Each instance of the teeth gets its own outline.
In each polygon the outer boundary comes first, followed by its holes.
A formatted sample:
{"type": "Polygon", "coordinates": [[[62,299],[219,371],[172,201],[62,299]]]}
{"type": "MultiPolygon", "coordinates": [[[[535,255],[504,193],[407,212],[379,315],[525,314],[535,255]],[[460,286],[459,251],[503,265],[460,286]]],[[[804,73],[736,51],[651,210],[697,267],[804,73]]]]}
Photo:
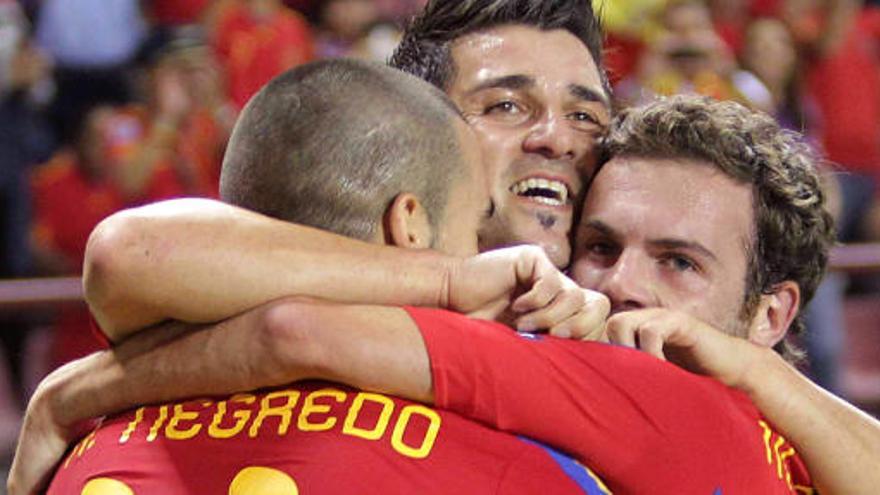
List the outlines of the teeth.
{"type": "Polygon", "coordinates": [[[513,185],[510,189],[511,193],[526,197],[536,202],[552,206],[559,206],[567,204],[569,196],[569,192],[567,186],[563,182],[539,178],[530,178],[521,181],[513,185]]]}

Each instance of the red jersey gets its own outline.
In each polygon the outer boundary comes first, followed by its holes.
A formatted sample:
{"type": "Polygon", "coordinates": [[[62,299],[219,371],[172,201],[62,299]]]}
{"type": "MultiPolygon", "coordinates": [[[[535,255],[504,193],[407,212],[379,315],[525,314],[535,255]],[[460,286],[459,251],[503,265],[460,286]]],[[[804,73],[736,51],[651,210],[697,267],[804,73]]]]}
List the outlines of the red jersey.
{"type": "Polygon", "coordinates": [[[115,187],[108,181],[93,182],[88,181],[78,166],[76,156],[71,151],[60,151],[49,162],[36,170],[31,181],[32,193],[34,200],[34,234],[38,243],[60,253],[77,268],[77,274],[83,262],[86,243],[91,232],[96,225],[107,216],[124,207],[124,202],[115,187]]]}
{"type": "Polygon", "coordinates": [[[534,336],[524,337],[497,323],[473,320],[445,311],[407,308],[420,329],[430,355],[436,404],[499,429],[525,435],[562,449],[593,469],[615,494],[704,494],[708,495],[812,493],[808,476],[792,446],[772,429],[746,396],[712,379],[699,376],[635,350],[603,344],[534,336]]]}
{"type": "MultiPolygon", "coordinates": [[[[849,170],[872,175],[880,181],[880,8],[866,8],[860,12],[854,25],[846,34],[841,47],[828,57],[815,59],[806,74],[809,90],[816,100],[823,115],[822,143],[829,159],[849,170]]],[[[800,27],[799,34],[801,38],[819,37],[822,26],[817,18],[807,18],[800,27]]]]}
{"type": "Polygon", "coordinates": [[[246,5],[242,2],[232,4],[221,15],[215,31],[214,47],[225,67],[231,100],[241,109],[252,95],[273,78],[290,68],[311,61],[314,57],[314,45],[313,36],[306,20],[296,12],[285,7],[278,7],[270,18],[258,19],[252,16],[246,5]]]}
{"type": "Polygon", "coordinates": [[[240,495],[257,493],[320,494],[367,493],[472,494],[607,493],[588,471],[559,454],[528,441],[486,428],[456,415],[403,400],[320,382],[308,382],[224,398],[141,408],[110,419],[75,446],[54,477],[47,494],[147,494],[180,495],[195,493],[240,495]]]}
{"type": "MultiPolygon", "coordinates": [[[[174,146],[173,156],[154,163],[150,178],[137,198],[132,198],[134,202],[141,203],[183,196],[200,196],[216,198],[219,194],[219,177],[223,153],[227,138],[226,134],[206,109],[198,108],[192,111],[181,125],[174,146]]],[[[129,167],[133,156],[141,150],[148,138],[151,124],[150,117],[145,108],[136,104],[107,111],[100,128],[103,150],[111,167],[129,167]]]]}

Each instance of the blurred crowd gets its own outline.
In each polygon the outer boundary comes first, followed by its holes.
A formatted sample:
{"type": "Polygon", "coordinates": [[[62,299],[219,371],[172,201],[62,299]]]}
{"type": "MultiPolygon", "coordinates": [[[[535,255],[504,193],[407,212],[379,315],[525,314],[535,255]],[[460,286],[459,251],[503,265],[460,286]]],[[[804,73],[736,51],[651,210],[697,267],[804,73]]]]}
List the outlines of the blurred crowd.
{"type": "MultiPolygon", "coordinates": [[[[287,68],[319,58],[349,56],[384,61],[396,45],[403,22],[424,4],[419,0],[0,0],[0,278],[79,275],[88,234],[101,219],[122,208],[178,196],[217,197],[220,160],[237,112],[264,83],[287,68]]],[[[829,187],[842,241],[880,241],[880,209],[876,200],[880,163],[880,2],[841,0],[595,0],[607,26],[607,67],[621,106],[663,95],[694,92],[743,103],[774,115],[788,128],[805,133],[829,162],[829,187]]],[[[50,320],[29,315],[0,314],[0,333],[14,400],[0,400],[0,417],[15,415],[26,392],[23,350],[39,326],[48,336],[34,376],[96,348],[84,308],[64,308],[50,320]]],[[[841,346],[839,327],[829,332],[816,331],[815,373],[830,389],[835,387],[834,362],[841,346]]],[[[838,326],[842,281],[831,277],[815,303],[814,327],[838,326]]],[[[6,445],[6,434],[0,426],[0,445],[6,445]]]]}

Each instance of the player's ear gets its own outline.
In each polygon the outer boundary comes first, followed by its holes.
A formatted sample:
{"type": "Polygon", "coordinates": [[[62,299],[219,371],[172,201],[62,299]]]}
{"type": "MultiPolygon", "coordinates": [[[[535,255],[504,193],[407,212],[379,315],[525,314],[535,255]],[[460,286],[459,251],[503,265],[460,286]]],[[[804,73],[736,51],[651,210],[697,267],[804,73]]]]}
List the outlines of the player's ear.
{"type": "Polygon", "coordinates": [[[799,287],[794,281],[785,281],[777,285],[773,293],[761,295],[759,305],[751,324],[748,340],[756,344],[768,347],[772,347],[782,340],[794,319],[797,315],[800,304],[800,292],[799,287]]]}
{"type": "Polygon", "coordinates": [[[386,212],[384,221],[386,240],[388,244],[406,248],[430,248],[433,240],[433,233],[427,212],[417,197],[410,193],[400,193],[394,200],[386,212]]]}

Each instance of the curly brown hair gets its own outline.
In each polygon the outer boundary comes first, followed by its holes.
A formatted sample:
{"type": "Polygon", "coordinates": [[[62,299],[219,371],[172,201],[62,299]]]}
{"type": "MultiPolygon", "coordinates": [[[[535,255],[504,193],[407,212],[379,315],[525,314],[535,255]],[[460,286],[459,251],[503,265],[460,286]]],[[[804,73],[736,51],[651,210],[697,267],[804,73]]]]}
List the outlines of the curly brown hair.
{"type": "MultiPolygon", "coordinates": [[[[800,311],[792,325],[790,335],[797,336],[803,332],[802,310],[812,297],[825,272],[829,250],[834,242],[833,220],[825,207],[825,198],[817,171],[818,159],[798,133],[782,129],[771,117],[748,109],[734,102],[719,102],[705,97],[677,96],[656,101],[640,107],[623,110],[615,118],[603,143],[603,163],[613,156],[624,155],[657,158],[689,158],[708,162],[738,182],[751,185],[754,201],[754,239],[747,252],[749,259],[743,308],[745,317],[753,314],[761,295],[773,293],[780,282],[790,280],[798,284],[802,298],[800,311]]],[[[775,347],[789,362],[803,358],[803,352],[788,337],[775,347]]]]}

